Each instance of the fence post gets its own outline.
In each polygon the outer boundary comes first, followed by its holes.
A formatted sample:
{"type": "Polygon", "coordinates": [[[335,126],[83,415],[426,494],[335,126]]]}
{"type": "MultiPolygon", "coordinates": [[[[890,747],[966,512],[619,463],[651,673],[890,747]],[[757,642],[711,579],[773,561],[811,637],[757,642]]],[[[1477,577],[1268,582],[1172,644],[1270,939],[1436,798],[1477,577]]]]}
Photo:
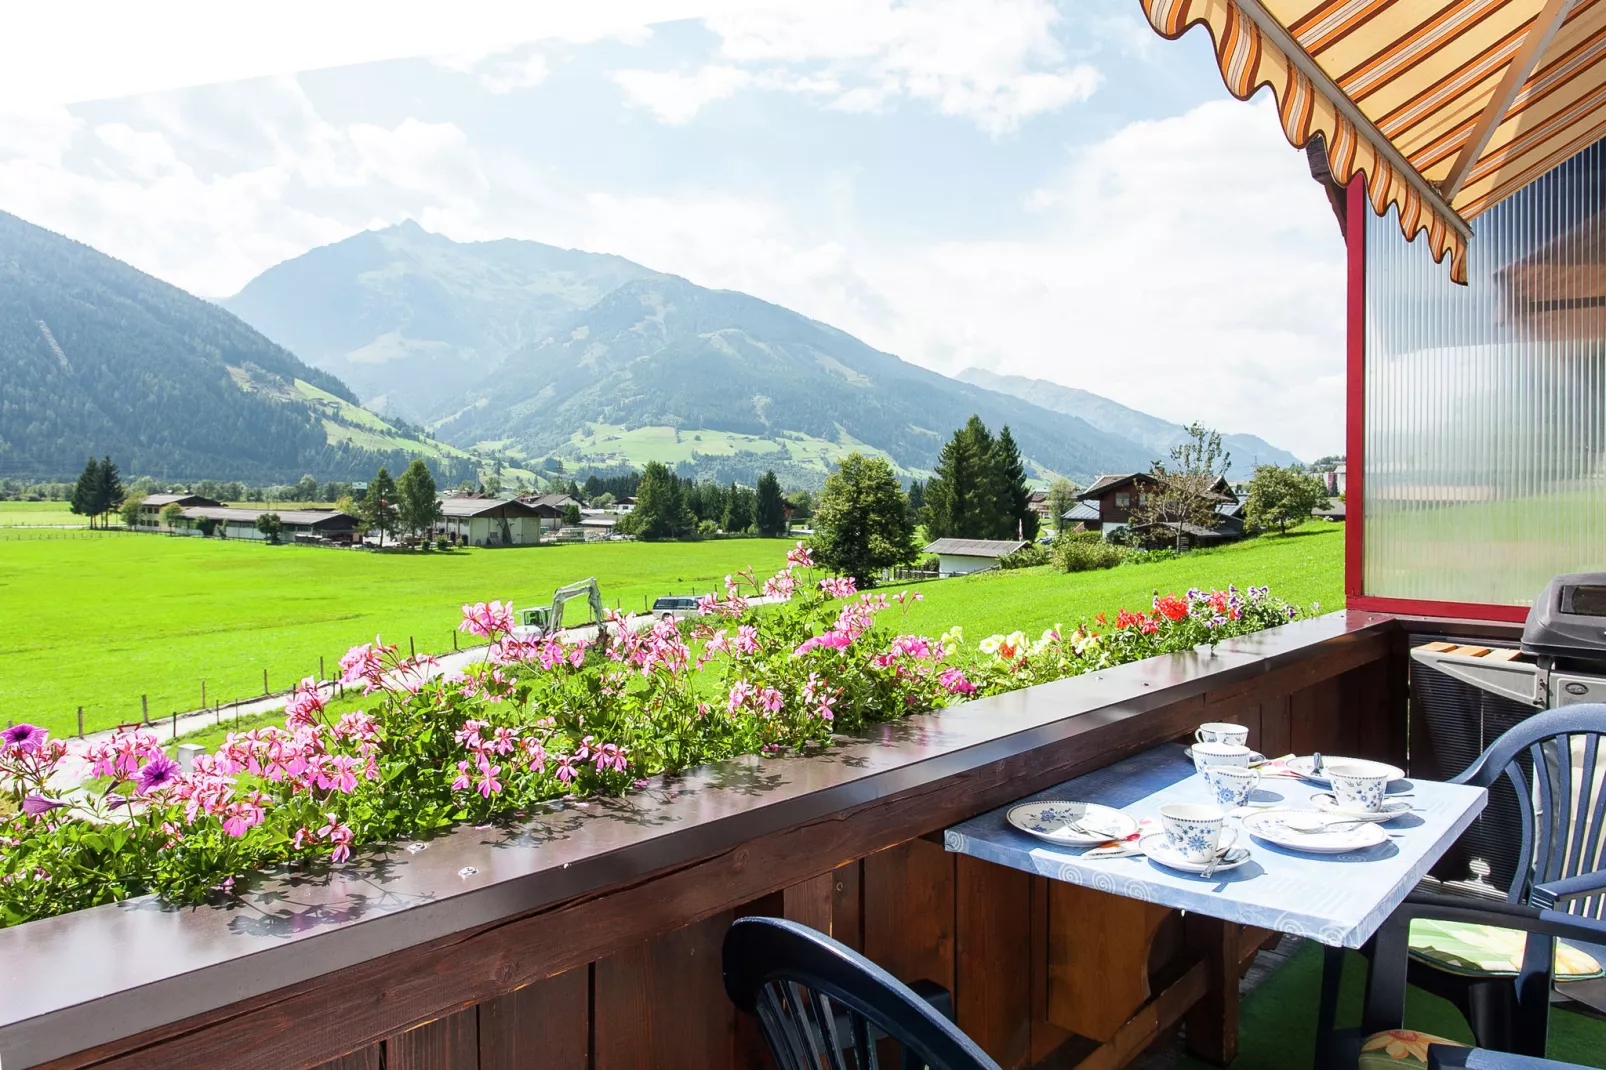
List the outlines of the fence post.
{"type": "Polygon", "coordinates": [[[77,712],[78,736],[81,740],[84,737],[83,706],[79,704],[77,712]]]}
{"type": "Polygon", "coordinates": [[[456,630],[452,630],[452,638],[454,653],[459,649],[456,630]]]}
{"type": "Polygon", "coordinates": [[[325,677],[325,661],[324,656],[320,655],[319,662],[319,669],[318,678],[321,682],[325,677]]]}
{"type": "Polygon", "coordinates": [[[204,677],[201,680],[201,702],[200,704],[203,709],[206,704],[206,683],[204,677]]]}
{"type": "Polygon", "coordinates": [[[416,660],[416,648],[413,636],[409,635],[410,656],[416,660]]]}
{"type": "Polygon", "coordinates": [[[150,724],[148,712],[148,696],[142,693],[142,719],[145,726],[150,724]]]}
{"type": "Polygon", "coordinates": [[[172,714],[172,728],[171,739],[176,741],[177,735],[178,714],[176,710],[172,714]]]}
{"type": "Polygon", "coordinates": [[[268,672],[266,668],[263,669],[263,678],[264,696],[268,696],[270,694],[268,680],[268,672]]]}

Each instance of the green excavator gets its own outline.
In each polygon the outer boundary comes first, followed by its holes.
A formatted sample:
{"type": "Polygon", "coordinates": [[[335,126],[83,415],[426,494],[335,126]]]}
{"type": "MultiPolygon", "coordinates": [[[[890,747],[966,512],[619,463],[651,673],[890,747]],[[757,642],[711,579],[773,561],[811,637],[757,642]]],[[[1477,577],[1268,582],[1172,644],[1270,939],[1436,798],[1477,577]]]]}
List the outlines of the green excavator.
{"type": "Polygon", "coordinates": [[[605,626],[605,617],[599,585],[594,577],[559,588],[555,593],[550,605],[523,609],[520,614],[520,624],[535,628],[542,634],[551,631],[561,631],[564,627],[564,606],[568,601],[585,596],[589,603],[592,618],[583,624],[595,624],[601,632],[605,626]]]}

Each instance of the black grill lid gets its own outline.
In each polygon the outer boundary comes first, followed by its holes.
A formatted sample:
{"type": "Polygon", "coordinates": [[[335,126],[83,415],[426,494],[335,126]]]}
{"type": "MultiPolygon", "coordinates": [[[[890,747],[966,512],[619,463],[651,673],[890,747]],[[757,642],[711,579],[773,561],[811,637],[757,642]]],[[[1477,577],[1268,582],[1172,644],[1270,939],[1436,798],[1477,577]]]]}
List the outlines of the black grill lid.
{"type": "Polygon", "coordinates": [[[1596,660],[1606,658],[1606,572],[1557,575],[1550,581],[1541,597],[1536,600],[1526,619],[1521,645],[1523,652],[1533,655],[1596,660]]]}

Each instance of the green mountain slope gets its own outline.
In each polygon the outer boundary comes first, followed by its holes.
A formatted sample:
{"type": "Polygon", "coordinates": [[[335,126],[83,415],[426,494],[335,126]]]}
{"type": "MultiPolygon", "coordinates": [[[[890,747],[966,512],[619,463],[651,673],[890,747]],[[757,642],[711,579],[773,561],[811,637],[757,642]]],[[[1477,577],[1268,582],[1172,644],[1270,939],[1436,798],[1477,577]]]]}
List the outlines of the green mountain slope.
{"type": "Polygon", "coordinates": [[[310,367],[224,310],[92,249],[0,211],[0,474],[60,478],[78,473],[87,455],[111,454],[126,474],[284,482],[310,472],[321,479],[369,476],[379,463],[401,464],[418,452],[433,456],[442,475],[460,477],[476,468],[465,452],[420,440],[359,409],[352,391],[334,375],[310,367]]]}
{"type": "MultiPolygon", "coordinates": [[[[1188,435],[1182,426],[1127,407],[1096,394],[1043,380],[1011,375],[1001,375],[978,368],[969,368],[957,374],[958,379],[989,390],[1026,400],[1053,411],[1077,417],[1102,430],[1140,444],[1160,457],[1167,455],[1172,447],[1186,440],[1188,435]]],[[[1288,465],[1298,462],[1295,456],[1253,435],[1223,433],[1223,444],[1232,456],[1232,476],[1242,478],[1250,477],[1256,464],[1288,465]]]]}
{"type": "Polygon", "coordinates": [[[820,446],[881,451],[909,474],[932,468],[944,440],[974,412],[995,429],[1008,423],[1038,474],[1061,473],[1086,481],[1102,472],[1147,467],[1150,451],[1079,420],[939,375],[872,348],[844,332],[739,292],[709,290],[668,274],[628,281],[536,343],[518,349],[433,428],[438,436],[461,445],[491,443],[533,454],[554,453],[581,463],[598,461],[596,425],[673,430],[677,447],[695,454],[699,433],[762,439],[772,448],[752,448],[745,462],[724,438],[712,439],[708,457],[692,457],[699,471],[739,478],[777,462],[777,447],[803,468],[823,473],[820,446]]]}
{"type": "Polygon", "coordinates": [[[257,329],[311,363],[341,377],[370,409],[416,420],[433,413],[443,397],[460,393],[521,345],[544,338],[556,324],[628,280],[651,272],[621,257],[578,252],[518,239],[462,244],[429,232],[410,221],[382,230],[364,232],[272,267],[222,304],[257,329]]]}

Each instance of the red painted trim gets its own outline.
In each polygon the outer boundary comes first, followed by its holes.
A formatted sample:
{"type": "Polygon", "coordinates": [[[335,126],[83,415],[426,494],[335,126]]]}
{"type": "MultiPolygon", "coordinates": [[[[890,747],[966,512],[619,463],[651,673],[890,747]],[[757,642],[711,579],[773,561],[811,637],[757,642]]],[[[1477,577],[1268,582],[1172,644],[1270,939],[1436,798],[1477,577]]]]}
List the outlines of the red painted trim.
{"type": "Polygon", "coordinates": [[[1520,623],[1525,621],[1529,611],[1528,607],[1508,605],[1453,602],[1357,595],[1351,595],[1346,598],[1346,609],[1370,612],[1377,612],[1416,616],[1459,618],[1463,619],[1520,623]]]}
{"type": "Polygon", "coordinates": [[[1346,189],[1347,298],[1346,307],[1346,475],[1345,590],[1348,606],[1358,609],[1357,600],[1364,596],[1364,463],[1365,287],[1366,275],[1365,232],[1370,209],[1365,190],[1364,176],[1357,175],[1346,189]]]}

